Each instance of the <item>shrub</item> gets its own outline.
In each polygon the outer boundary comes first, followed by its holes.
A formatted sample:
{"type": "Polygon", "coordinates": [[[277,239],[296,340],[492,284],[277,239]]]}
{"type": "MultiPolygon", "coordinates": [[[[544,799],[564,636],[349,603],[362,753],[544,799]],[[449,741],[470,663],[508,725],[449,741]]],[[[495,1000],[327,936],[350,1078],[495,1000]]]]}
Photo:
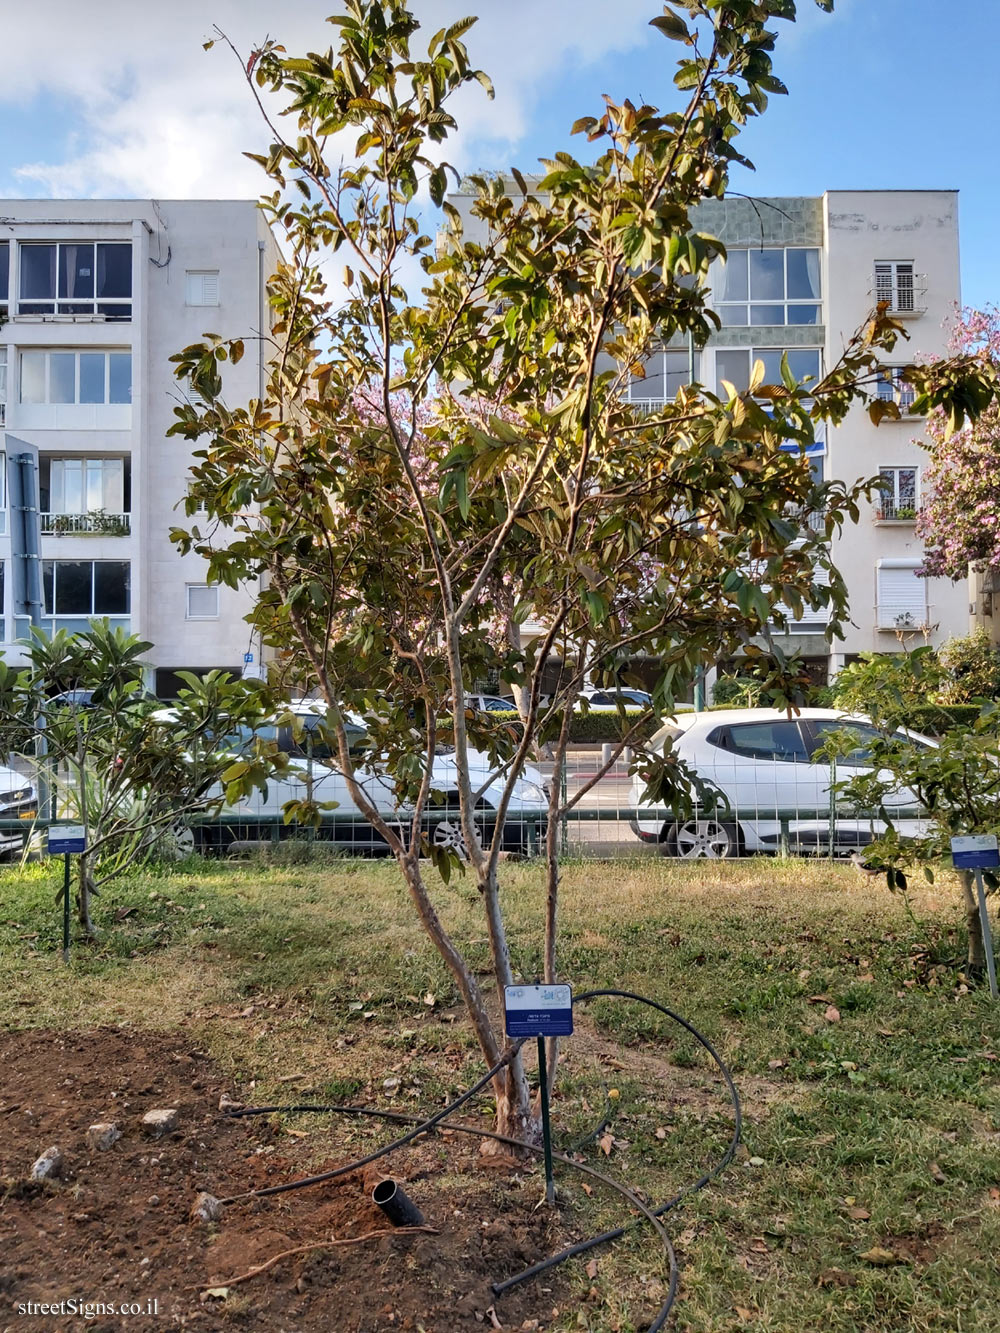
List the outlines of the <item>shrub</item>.
{"type": "MultiPolygon", "coordinates": [[[[617,742],[631,729],[642,714],[642,709],[628,709],[623,716],[615,711],[591,711],[587,713],[574,713],[570,723],[570,742],[580,744],[600,744],[617,742]]],[[[492,712],[489,717],[497,722],[512,725],[520,725],[519,714],[513,710],[509,712],[492,712]]],[[[651,719],[636,735],[636,739],[648,739],[658,728],[660,724],[651,719]]]]}
{"type": "Polygon", "coordinates": [[[976,697],[997,698],[1000,694],[1000,655],[982,626],[969,635],[948,640],[937,654],[946,674],[939,693],[940,702],[952,704],[968,703],[976,697]]]}
{"type": "Polygon", "coordinates": [[[905,717],[902,724],[912,730],[936,737],[943,735],[956,726],[971,726],[980,713],[980,706],[971,704],[929,704],[914,710],[905,717]]]}
{"type": "Polygon", "coordinates": [[[759,707],[761,696],[761,683],[754,677],[737,673],[718,675],[712,691],[713,703],[720,707],[759,707]]]}
{"type": "Polygon", "coordinates": [[[907,654],[862,654],[858,660],[844,667],[832,685],[833,705],[848,712],[870,716],[878,725],[890,728],[906,724],[912,716],[926,709],[929,700],[935,699],[941,683],[943,670],[934,649],[924,647],[907,654]]]}

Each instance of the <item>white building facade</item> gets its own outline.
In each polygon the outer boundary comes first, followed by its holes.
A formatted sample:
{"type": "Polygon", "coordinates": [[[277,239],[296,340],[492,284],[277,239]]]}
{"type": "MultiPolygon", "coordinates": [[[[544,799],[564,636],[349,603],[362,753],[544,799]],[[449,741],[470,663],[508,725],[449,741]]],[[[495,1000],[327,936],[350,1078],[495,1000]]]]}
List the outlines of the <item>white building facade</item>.
{"type": "MultiPolygon", "coordinates": [[[[833,543],[833,559],[850,589],[850,620],[843,640],[830,645],[823,636],[826,615],[815,614],[789,628],[784,648],[798,648],[819,680],[831,675],[860,652],[894,652],[923,642],[938,643],[969,632],[969,606],[967,585],[917,577],[924,546],[914,532],[927,456],[916,441],[923,435],[922,419],[907,415],[908,391],[895,379],[894,368],[915,359],[945,354],[948,334],[945,326],[960,299],[958,201],[956,191],[830,191],[819,197],[737,198],[705,202],[694,211],[693,225],[725,242],[729,260],[712,271],[710,301],[723,325],[695,355],[694,379],[721,392],[722,380],[745,390],[754,360],[764,361],[767,382],[780,382],[780,360],[786,353],[796,378],[819,377],[836,363],[847,342],[883,299],[908,332],[887,362],[878,393],[901,403],[903,419],[874,426],[865,412],[856,407],[839,427],[828,427],[810,457],[817,476],[851,482],[881,474],[881,490],[833,543]]],[[[634,399],[654,407],[672,397],[692,372],[687,345],[664,346],[629,389],[634,399]]],[[[451,197],[473,237],[482,226],[470,213],[473,196],[459,192],[451,197]]]]}
{"type": "MultiPolygon", "coordinates": [[[[207,583],[207,564],[196,554],[181,557],[168,538],[170,527],[190,525],[183,509],[193,446],[167,434],[182,394],[168,358],[209,332],[246,338],[246,355],[239,364],[224,367],[225,396],[236,404],[260,395],[264,343],[252,336],[269,327],[265,283],[280,257],[271,234],[253,201],[7,201],[0,202],[0,442],[3,483],[16,459],[37,450],[42,605],[39,624],[44,631],[85,629],[91,618],[104,617],[152,642],[158,693],[173,694],[176,670],[240,669],[261,657],[244,617],[252,606],[253,589],[236,591],[207,583]]],[[[15,614],[12,525],[17,522],[5,489],[0,501],[0,649],[11,662],[21,657],[15,641],[28,635],[29,618],[15,614]]]]}

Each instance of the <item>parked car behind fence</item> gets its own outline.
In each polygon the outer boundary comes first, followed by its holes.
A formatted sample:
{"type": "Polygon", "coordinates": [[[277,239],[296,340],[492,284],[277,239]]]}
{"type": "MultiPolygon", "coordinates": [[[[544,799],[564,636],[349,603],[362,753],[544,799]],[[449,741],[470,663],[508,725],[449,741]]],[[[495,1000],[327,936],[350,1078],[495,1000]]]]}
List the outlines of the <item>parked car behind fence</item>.
{"type": "MultiPolygon", "coordinates": [[[[650,745],[655,749],[669,745],[718,795],[717,804],[681,821],[660,811],[643,798],[645,783],[637,777],[632,787],[632,804],[640,810],[631,827],[642,841],[659,844],[663,854],[685,858],[714,858],[780,850],[785,839],[792,852],[829,852],[844,855],[873,841],[886,827],[885,821],[839,810],[831,782],[848,779],[868,771],[872,743],[880,735],[870,720],[827,709],[805,708],[792,718],[780,710],[757,708],[683,714],[656,732],[650,745]],[[855,743],[833,763],[825,748],[834,733],[855,743]]],[[[925,829],[912,792],[901,788],[886,798],[885,808],[902,837],[917,835],[925,829]]],[[[931,739],[908,731],[903,733],[914,745],[935,748],[931,739]]]]}

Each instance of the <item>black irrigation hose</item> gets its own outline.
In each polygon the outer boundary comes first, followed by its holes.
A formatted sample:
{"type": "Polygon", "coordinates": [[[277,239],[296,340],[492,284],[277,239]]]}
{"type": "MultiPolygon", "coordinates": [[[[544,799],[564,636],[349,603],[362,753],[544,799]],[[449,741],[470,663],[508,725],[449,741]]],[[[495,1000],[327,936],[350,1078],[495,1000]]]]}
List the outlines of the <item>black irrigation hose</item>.
{"type": "MultiPolygon", "coordinates": [[[[545,1151],[540,1146],[478,1126],[442,1121],[441,1117],[451,1113],[457,1102],[434,1118],[437,1122],[428,1129],[429,1123],[414,1114],[353,1105],[293,1105],[238,1108],[228,1113],[230,1119],[274,1113],[338,1113],[353,1116],[364,1116],[417,1125],[414,1130],[376,1153],[331,1172],[220,1200],[223,1204],[304,1187],[355,1171],[362,1166],[403,1146],[426,1132],[442,1129],[497,1141],[538,1155],[545,1151]]],[[[669,1282],[667,1299],[646,1333],[659,1333],[668,1317],[676,1296],[679,1280],[679,1268],[670,1238],[655,1213],[630,1189],[607,1175],[558,1151],[552,1151],[554,1160],[593,1178],[617,1192],[652,1225],[662,1243],[669,1264],[669,1282]]],[[[474,1090],[463,1096],[471,1096],[474,1090]]]]}
{"type": "MultiPolygon", "coordinates": [[[[479,1081],[453,1101],[405,1135],[366,1157],[327,1172],[289,1182],[220,1199],[219,1203],[224,1205],[250,1198],[266,1197],[325,1182],[354,1172],[399,1149],[424,1133],[430,1132],[435,1126],[481,1091],[517,1054],[524,1042],[523,1037],[509,1047],[499,1062],[490,1069],[479,1081]]],[[[264,1113],[264,1108],[242,1108],[229,1114],[235,1116],[264,1113]]],[[[266,1108],[271,1111],[289,1108],[266,1108]]]]}
{"type": "MultiPolygon", "coordinates": [[[[742,1110],[738,1093],[728,1067],[709,1040],[684,1018],[660,1003],[635,993],[613,989],[601,989],[581,993],[573,997],[574,1004],[597,998],[622,998],[645,1004],[657,1010],[687,1030],[707,1051],[721,1071],[731,1098],[734,1116],[734,1129],[729,1145],[719,1162],[691,1185],[680,1191],[664,1203],[653,1209],[657,1218],[672,1210],[683,1199],[701,1189],[722,1172],[732,1160],[739,1145],[742,1129],[742,1110]]],[[[584,1253],[597,1246],[619,1238],[630,1228],[623,1226],[600,1234],[567,1248],[553,1256],[501,1282],[492,1284],[493,1292],[498,1295],[526,1280],[535,1277],[570,1258],[584,1253]]]]}
{"type": "MultiPolygon", "coordinates": [[[[331,1171],[220,1200],[225,1204],[248,1198],[263,1197],[321,1183],[353,1172],[397,1150],[424,1134],[440,1128],[491,1139],[538,1155],[543,1150],[536,1145],[480,1127],[449,1122],[447,1118],[479,1092],[519,1052],[523,1039],[509,1049],[501,1061],[471,1088],[426,1121],[409,1113],[346,1105],[294,1105],[241,1108],[228,1112],[231,1118],[277,1113],[330,1113],[372,1117],[416,1126],[407,1134],[371,1154],[331,1171]]],[[[670,1273],[667,1297],[647,1333],[659,1333],[669,1316],[677,1294],[679,1271],[671,1242],[659,1219],[684,1198],[704,1187],[732,1161],[741,1138],[742,1110],[732,1074],[710,1041],[685,1019],[661,1003],[632,992],[615,989],[597,989],[575,995],[574,1004],[597,998],[623,998],[650,1006],[687,1030],[711,1056],[724,1077],[733,1107],[734,1128],[730,1143],[719,1162],[692,1184],[652,1210],[634,1192],[612,1178],[560,1152],[553,1152],[553,1159],[594,1178],[618,1192],[654,1227],[667,1255],[670,1273]]],[[[493,1292],[498,1296],[517,1284],[536,1276],[569,1259],[625,1235],[635,1222],[584,1240],[503,1281],[491,1284],[493,1292]]]]}

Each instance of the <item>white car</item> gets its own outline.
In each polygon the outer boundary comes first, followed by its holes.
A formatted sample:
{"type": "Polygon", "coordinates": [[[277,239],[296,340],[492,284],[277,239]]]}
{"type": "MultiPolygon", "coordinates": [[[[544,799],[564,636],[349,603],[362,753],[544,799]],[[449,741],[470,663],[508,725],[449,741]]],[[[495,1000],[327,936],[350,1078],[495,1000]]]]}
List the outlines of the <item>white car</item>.
{"type": "MultiPolygon", "coordinates": [[[[673,750],[721,798],[716,806],[682,820],[642,799],[645,784],[641,778],[634,779],[631,804],[641,813],[632,822],[633,831],[645,842],[659,844],[665,856],[715,858],[776,851],[828,852],[831,840],[831,783],[833,774],[830,758],[816,753],[832,732],[850,732],[857,746],[836,761],[836,781],[843,781],[870,770],[870,746],[880,734],[869,720],[829,709],[805,708],[791,718],[782,710],[761,708],[724,710],[684,714],[658,730],[650,745],[659,750],[670,740],[673,750]]],[[[835,854],[844,855],[869,843],[886,829],[883,820],[859,818],[833,810],[832,831],[835,854]]],[[[883,806],[902,836],[917,836],[926,830],[927,822],[918,818],[915,795],[904,787],[887,796],[883,806]]],[[[902,732],[913,744],[935,749],[935,741],[907,730],[902,732]]]]}
{"type": "Polygon", "coordinates": [[[651,695],[647,692],[636,688],[624,687],[603,689],[597,688],[582,691],[575,702],[575,711],[581,711],[584,705],[591,711],[617,711],[620,706],[628,710],[650,708],[652,701],[651,695]]]}
{"type": "MultiPolygon", "coordinates": [[[[35,820],[38,814],[38,798],[35,786],[31,779],[7,766],[0,766],[0,821],[23,821],[25,825],[35,820]]],[[[0,828],[0,855],[21,854],[31,830],[12,828],[0,828]]]]}
{"type": "MultiPolygon", "coordinates": [[[[202,847],[224,847],[236,839],[256,840],[287,836],[298,831],[281,820],[286,803],[310,798],[317,803],[336,802],[335,808],[324,812],[316,836],[355,852],[386,853],[386,844],[361,813],[349,793],[347,782],[327,744],[315,735],[325,717],[325,708],[307,701],[290,707],[305,729],[300,740],[289,724],[270,723],[227,737],[223,745],[239,754],[254,736],[277,742],[279,749],[294,758],[294,772],[268,779],[265,792],[253,791],[234,806],[224,806],[214,822],[195,827],[195,842],[202,847]]],[[[548,804],[545,780],[538,770],[527,765],[516,783],[503,828],[504,849],[524,853],[537,849],[543,836],[548,804]]],[[[433,789],[443,794],[441,802],[431,802],[425,832],[439,845],[461,846],[455,761],[445,750],[435,756],[432,773],[433,789]]],[[[399,807],[391,778],[375,764],[363,762],[364,726],[356,719],[347,724],[349,744],[358,757],[357,778],[372,804],[384,815],[398,818],[398,827],[405,829],[406,809],[399,807]]],[[[471,779],[477,792],[476,821],[482,843],[491,840],[496,824],[495,813],[501,797],[504,777],[492,769],[486,756],[470,750],[471,779]]],[[[221,794],[218,786],[207,793],[210,799],[221,794]]]]}

